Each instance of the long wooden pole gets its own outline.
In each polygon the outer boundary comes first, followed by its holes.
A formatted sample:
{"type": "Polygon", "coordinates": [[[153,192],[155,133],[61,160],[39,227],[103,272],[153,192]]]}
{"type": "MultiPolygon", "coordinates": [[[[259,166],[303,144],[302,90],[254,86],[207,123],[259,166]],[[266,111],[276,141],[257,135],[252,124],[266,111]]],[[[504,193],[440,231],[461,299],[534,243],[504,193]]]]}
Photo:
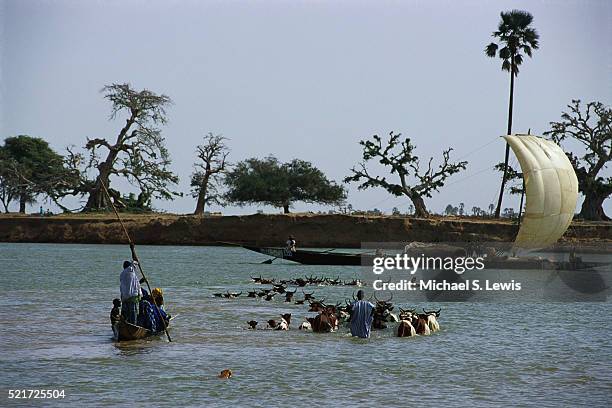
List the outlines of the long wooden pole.
{"type": "Polygon", "coordinates": [[[136,261],[141,274],[144,279],[146,284],[149,291],[150,297],[160,317],[167,337],[170,343],[172,341],[168,331],[167,325],[163,317],[155,299],[152,294],[152,291],[148,280],[145,274],[135,250],[135,244],[133,243],[125,225],[113,203],[110,195],[105,184],[102,181],[101,184],[117,218],[119,221],[125,234],[129,244],[133,260],[136,261]]]}

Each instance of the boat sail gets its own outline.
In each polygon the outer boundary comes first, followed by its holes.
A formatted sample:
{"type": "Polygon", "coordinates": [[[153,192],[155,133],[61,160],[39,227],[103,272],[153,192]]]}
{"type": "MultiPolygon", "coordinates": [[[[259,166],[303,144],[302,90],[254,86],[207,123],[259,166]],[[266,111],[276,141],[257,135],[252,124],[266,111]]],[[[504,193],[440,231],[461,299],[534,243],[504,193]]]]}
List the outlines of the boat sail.
{"type": "Polygon", "coordinates": [[[565,232],[573,219],[578,197],[578,181],[572,165],[564,151],[555,143],[537,136],[529,135],[508,135],[503,136],[510,146],[518,159],[523,174],[526,198],[524,217],[514,243],[515,249],[531,250],[548,247],[556,242],[565,232]]]}

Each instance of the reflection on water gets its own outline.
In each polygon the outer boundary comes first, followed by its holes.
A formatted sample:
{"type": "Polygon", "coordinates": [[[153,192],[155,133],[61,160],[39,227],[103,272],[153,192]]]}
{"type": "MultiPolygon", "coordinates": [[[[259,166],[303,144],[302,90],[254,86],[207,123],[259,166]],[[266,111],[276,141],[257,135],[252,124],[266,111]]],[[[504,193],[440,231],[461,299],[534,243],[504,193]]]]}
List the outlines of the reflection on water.
{"type": "MultiPolygon", "coordinates": [[[[122,246],[0,244],[0,319],[3,329],[0,339],[0,385],[2,406],[7,405],[6,397],[8,388],[45,388],[66,390],[65,403],[84,406],[129,405],[136,399],[143,405],[153,397],[152,405],[169,406],[259,406],[306,405],[343,406],[350,404],[393,406],[415,404],[415,393],[406,390],[428,390],[418,395],[418,405],[470,406],[515,405],[607,405],[612,381],[612,328],[610,303],[529,303],[524,299],[503,303],[437,303],[423,298],[402,304],[397,295],[394,301],[405,307],[442,308],[440,332],[428,337],[396,338],[391,330],[374,332],[370,340],[352,339],[344,329],[332,334],[314,334],[294,330],[308,314],[306,306],[284,303],[280,296],[271,302],[243,297],[236,299],[213,298],[211,293],[228,290],[237,292],[255,288],[248,275],[283,278],[311,275],[339,276],[348,281],[361,273],[350,267],[312,267],[279,262],[269,266],[258,263],[268,258],[236,248],[176,247],[139,247],[139,254],[152,283],[165,289],[167,304],[173,314],[178,315],[171,328],[172,344],[163,336],[137,342],[113,343],[108,313],[117,294],[121,261],[129,255],[129,248],[122,246]],[[246,321],[253,319],[261,323],[287,312],[293,314],[291,331],[247,330],[246,321]],[[227,381],[218,380],[217,373],[231,367],[235,377],[227,381]]],[[[549,271],[526,279],[560,282],[586,292],[598,283],[596,274],[574,275],[549,271]]],[[[333,302],[352,297],[353,287],[309,287],[317,296],[333,302]]]]}

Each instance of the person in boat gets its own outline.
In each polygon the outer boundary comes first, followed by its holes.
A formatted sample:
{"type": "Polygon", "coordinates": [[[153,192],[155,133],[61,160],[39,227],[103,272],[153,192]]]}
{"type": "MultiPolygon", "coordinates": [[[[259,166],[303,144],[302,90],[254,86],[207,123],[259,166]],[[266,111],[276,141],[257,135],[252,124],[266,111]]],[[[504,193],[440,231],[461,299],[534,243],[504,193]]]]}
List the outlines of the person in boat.
{"type": "Polygon", "coordinates": [[[287,241],[286,242],[286,249],[287,249],[292,252],[296,252],[296,241],[293,235],[290,235],[287,241]]]}
{"type": "Polygon", "coordinates": [[[159,328],[163,328],[162,318],[167,326],[171,317],[166,311],[164,304],[163,292],[161,288],[154,288],[152,291],[152,298],[157,306],[157,308],[154,307],[155,316],[157,324],[159,328]]]}
{"type": "Polygon", "coordinates": [[[373,319],[374,305],[368,301],[364,300],[364,291],[360,289],[357,293],[357,301],[352,304],[351,323],[351,333],[353,337],[370,338],[370,332],[373,319]]]}
{"type": "Polygon", "coordinates": [[[168,326],[170,319],[170,315],[165,311],[164,306],[163,293],[160,288],[154,288],[151,295],[146,289],[141,288],[142,296],[139,305],[138,325],[154,332],[157,332],[163,330],[165,326],[168,326]]]}
{"type": "Polygon", "coordinates": [[[136,273],[135,265],[137,265],[136,261],[132,262],[126,260],[123,264],[123,270],[120,276],[120,287],[122,307],[121,308],[121,315],[125,321],[132,324],[138,324],[139,305],[142,295],[140,283],[144,282],[144,278],[139,280],[136,273]]]}
{"type": "Polygon", "coordinates": [[[158,325],[156,318],[155,307],[152,303],[152,299],[148,292],[143,288],[141,288],[142,296],[139,302],[138,306],[138,310],[137,325],[145,328],[153,332],[161,330],[158,325]]]}
{"type": "Polygon", "coordinates": [[[120,321],[121,317],[121,300],[117,298],[116,297],[113,301],[113,308],[111,309],[110,316],[111,325],[114,327],[114,325],[120,321]]]}

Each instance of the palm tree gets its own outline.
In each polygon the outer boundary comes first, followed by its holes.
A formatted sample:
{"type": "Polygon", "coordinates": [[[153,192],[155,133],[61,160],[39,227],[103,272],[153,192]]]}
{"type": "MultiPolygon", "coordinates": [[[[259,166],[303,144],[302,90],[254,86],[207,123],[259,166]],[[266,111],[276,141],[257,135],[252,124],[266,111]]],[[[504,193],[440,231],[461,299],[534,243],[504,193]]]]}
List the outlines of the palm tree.
{"type": "MultiPolygon", "coordinates": [[[[499,39],[499,45],[493,42],[486,46],[485,50],[485,54],[489,57],[493,58],[497,56],[502,59],[502,70],[510,73],[510,90],[507,135],[511,134],[514,91],[514,78],[519,74],[519,67],[523,61],[523,54],[532,57],[532,51],[538,49],[539,45],[538,43],[539,35],[531,25],[533,17],[529,12],[518,10],[513,10],[509,12],[501,12],[501,20],[499,23],[497,31],[493,32],[492,36],[499,39]]],[[[509,154],[509,145],[506,143],[504,166],[504,171],[497,205],[494,217],[499,218],[502,203],[502,199],[505,186],[508,166],[509,154]]]]}

